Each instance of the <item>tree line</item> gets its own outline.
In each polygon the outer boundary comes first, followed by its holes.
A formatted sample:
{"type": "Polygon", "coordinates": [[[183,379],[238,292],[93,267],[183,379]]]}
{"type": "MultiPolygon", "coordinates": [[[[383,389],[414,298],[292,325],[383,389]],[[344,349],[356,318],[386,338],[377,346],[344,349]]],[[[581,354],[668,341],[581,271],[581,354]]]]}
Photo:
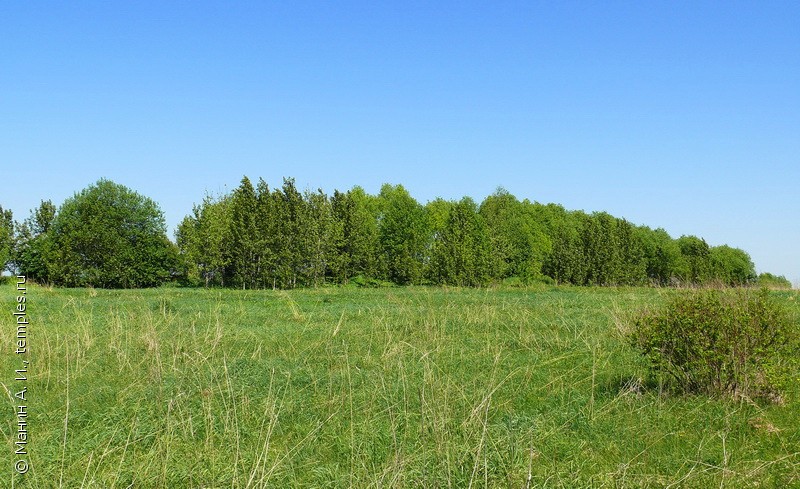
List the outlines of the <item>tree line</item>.
{"type": "MultiPolygon", "coordinates": [[[[178,225],[174,243],[167,239],[163,214],[154,201],[113,182],[102,180],[66,200],[59,208],[45,200],[22,224],[13,220],[9,211],[0,211],[0,264],[41,282],[67,286],[144,287],[177,280],[185,284],[253,289],[266,288],[287,289],[328,284],[411,285],[429,284],[479,287],[497,283],[516,284],[544,283],[605,286],[640,285],[719,284],[733,286],[750,285],[757,281],[754,265],[746,251],[728,246],[709,246],[704,239],[692,235],[673,239],[665,230],[636,225],[604,212],[569,211],[558,205],[520,200],[501,188],[478,204],[468,196],[456,201],[437,199],[421,205],[402,185],[385,184],[375,196],[358,187],[328,195],[320,190],[300,192],[290,177],[273,189],[261,178],[255,185],[245,176],[236,190],[220,196],[206,196],[178,225]]],[[[771,284],[787,285],[785,278],[767,274],[771,284]]]]}
{"type": "Polygon", "coordinates": [[[501,188],[478,204],[468,196],[456,201],[437,199],[421,205],[402,185],[384,185],[376,196],[358,187],[328,196],[322,190],[299,192],[293,179],[285,179],[281,187],[271,189],[262,179],[254,186],[246,176],[232,193],[215,198],[207,197],[177,228],[177,245],[187,266],[187,278],[203,284],[248,288],[288,288],[346,282],[478,286],[504,282],[547,282],[580,285],[662,285],[718,283],[732,286],[747,285],[757,280],[754,266],[747,252],[724,245],[711,247],[701,238],[687,235],[674,240],[666,231],[633,224],[604,212],[592,213],[565,210],[562,206],[520,200],[501,188]]]}

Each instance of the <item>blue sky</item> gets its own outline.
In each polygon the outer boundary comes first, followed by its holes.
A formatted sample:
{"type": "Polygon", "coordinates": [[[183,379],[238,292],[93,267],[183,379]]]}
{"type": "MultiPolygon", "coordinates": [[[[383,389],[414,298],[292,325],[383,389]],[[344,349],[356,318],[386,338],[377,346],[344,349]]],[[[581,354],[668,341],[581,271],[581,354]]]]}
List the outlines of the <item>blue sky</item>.
{"type": "Polygon", "coordinates": [[[570,209],[603,210],[637,223],[666,228],[674,237],[695,233],[714,245],[727,244],[748,250],[759,270],[782,274],[800,284],[800,2],[217,2],[141,2],[5,2],[0,8],[0,167],[3,177],[0,204],[21,219],[44,198],[57,203],[104,176],[159,201],[171,228],[207,193],[233,189],[244,174],[278,186],[283,176],[294,176],[300,188],[346,189],[358,184],[375,193],[383,182],[402,183],[421,201],[467,195],[480,200],[502,185],[520,198],[559,203],[570,209]]]}

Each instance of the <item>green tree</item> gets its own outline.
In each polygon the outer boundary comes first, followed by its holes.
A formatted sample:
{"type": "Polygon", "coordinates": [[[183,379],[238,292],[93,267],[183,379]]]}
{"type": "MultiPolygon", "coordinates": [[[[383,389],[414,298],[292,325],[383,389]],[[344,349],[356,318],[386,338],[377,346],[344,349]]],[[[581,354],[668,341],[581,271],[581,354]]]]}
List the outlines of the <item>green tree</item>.
{"type": "Polygon", "coordinates": [[[307,268],[309,253],[307,249],[309,241],[303,234],[307,232],[308,216],[307,204],[302,195],[296,188],[293,178],[284,179],[282,188],[273,190],[272,195],[272,209],[276,225],[274,232],[275,254],[276,264],[275,285],[280,288],[295,288],[298,284],[302,285],[307,277],[307,268]]]}
{"type": "Polygon", "coordinates": [[[619,249],[619,258],[618,283],[624,285],[641,285],[647,283],[647,263],[644,246],[641,235],[633,224],[624,219],[619,219],[615,230],[619,249]]]}
{"type": "Polygon", "coordinates": [[[16,225],[16,232],[13,256],[14,268],[33,280],[42,283],[49,283],[51,279],[51,271],[56,264],[56,260],[50,230],[56,215],[56,206],[48,199],[42,202],[23,223],[16,225]]]}
{"type": "Polygon", "coordinates": [[[34,210],[32,219],[33,231],[36,234],[43,234],[49,231],[55,218],[57,211],[56,206],[49,200],[45,201],[42,201],[39,206],[34,210]]]}
{"type": "Polygon", "coordinates": [[[307,218],[303,234],[306,241],[304,248],[307,252],[306,259],[307,263],[306,272],[309,282],[316,287],[322,284],[329,272],[335,270],[337,266],[337,249],[341,248],[342,233],[340,225],[334,218],[331,202],[321,189],[316,192],[307,192],[305,197],[307,212],[307,218]]]}
{"type": "MultiPolygon", "coordinates": [[[[561,205],[521,201],[501,188],[485,199],[476,211],[473,201],[449,202],[439,198],[422,206],[400,185],[384,185],[378,196],[371,196],[358,186],[345,193],[336,190],[330,198],[321,191],[299,193],[292,178],[284,179],[282,187],[271,190],[262,179],[254,189],[247,176],[237,190],[216,200],[209,197],[179,224],[176,236],[188,277],[198,283],[254,287],[290,288],[332,281],[336,283],[388,280],[401,285],[430,282],[473,285],[514,277],[524,282],[551,277],[555,282],[582,285],[619,285],[701,283],[716,279],[731,285],[749,284],[756,279],[752,263],[744,251],[726,246],[711,248],[700,238],[686,235],[674,241],[664,229],[653,230],[601,212],[588,215],[582,211],[567,211],[561,205]]],[[[54,264],[63,268],[67,262],[56,258],[41,259],[55,248],[45,225],[39,229],[34,222],[47,222],[55,209],[42,208],[16,232],[20,251],[15,256],[27,257],[26,263],[54,264]]],[[[29,266],[43,277],[56,273],[51,268],[29,266]]]]}
{"type": "Polygon", "coordinates": [[[398,284],[418,284],[422,282],[424,261],[426,256],[427,244],[429,238],[427,216],[423,207],[401,185],[393,186],[386,184],[382,187],[379,197],[380,206],[379,225],[379,237],[381,246],[382,258],[386,264],[386,278],[398,284]]]}
{"type": "Polygon", "coordinates": [[[195,205],[192,215],[185,216],[178,225],[175,232],[176,244],[178,248],[178,255],[180,271],[180,279],[190,285],[199,285],[204,278],[208,287],[209,279],[204,277],[200,270],[201,264],[199,240],[200,242],[199,229],[199,225],[197,217],[199,210],[198,206],[195,205]]]}
{"type": "Polygon", "coordinates": [[[552,250],[546,255],[543,265],[543,273],[559,283],[569,283],[580,285],[585,284],[587,264],[585,260],[581,232],[582,224],[588,217],[582,212],[568,212],[559,205],[549,204],[540,210],[542,221],[545,225],[552,244],[552,250]]]}
{"type": "Polygon", "coordinates": [[[621,252],[616,218],[604,212],[599,212],[587,217],[584,221],[581,231],[581,238],[587,270],[585,285],[618,285],[621,274],[621,252]]]}
{"type": "Polygon", "coordinates": [[[685,282],[695,284],[702,284],[709,280],[711,273],[710,246],[702,239],[692,235],[688,236],[681,236],[677,241],[681,254],[681,260],[678,266],[678,277],[685,282]]]}
{"type": "Polygon", "coordinates": [[[52,242],[56,260],[52,267],[52,280],[56,285],[120,288],[142,287],[159,285],[169,279],[177,264],[177,252],[166,236],[166,227],[163,215],[155,202],[121,185],[102,179],[65,201],[56,215],[48,234],[52,234],[52,242]]]}
{"type": "Polygon", "coordinates": [[[754,265],[749,255],[745,251],[725,245],[710,248],[711,274],[714,280],[721,281],[723,284],[731,286],[744,286],[755,282],[757,278],[754,265]]]}
{"type": "Polygon", "coordinates": [[[490,264],[493,278],[502,279],[513,276],[518,276],[522,256],[525,252],[526,241],[521,224],[521,207],[519,201],[504,189],[499,189],[493,194],[488,196],[481,204],[479,211],[488,228],[491,253],[490,254],[490,264]]]}
{"type": "Polygon", "coordinates": [[[380,276],[379,263],[380,248],[375,197],[368,195],[361,187],[357,186],[345,193],[335,192],[331,202],[335,220],[338,226],[335,243],[338,250],[339,260],[336,270],[337,281],[344,282],[355,276],[361,276],[368,279],[375,279],[380,276]]]}
{"type": "Polygon", "coordinates": [[[230,217],[231,199],[229,195],[217,199],[207,194],[201,204],[194,207],[192,215],[186,217],[178,226],[176,233],[177,244],[187,269],[187,274],[190,279],[202,281],[206,286],[215,285],[226,286],[225,277],[229,259],[227,248],[230,241],[230,217]]]}
{"type": "Polygon", "coordinates": [[[226,249],[229,266],[226,271],[229,278],[229,285],[243,289],[257,287],[260,280],[259,273],[261,253],[258,245],[260,240],[258,235],[257,216],[258,201],[255,190],[250,180],[246,176],[241,179],[240,185],[232,194],[230,206],[230,241],[226,249]]]}
{"type": "Polygon", "coordinates": [[[14,239],[14,224],[12,210],[4,210],[0,205],[0,272],[4,271],[7,267],[12,258],[14,239]]]}
{"type": "Polygon", "coordinates": [[[433,245],[431,261],[431,276],[436,283],[464,286],[479,286],[487,284],[490,278],[489,261],[489,243],[486,226],[474,201],[470,197],[465,197],[454,205],[450,211],[447,223],[441,233],[437,235],[433,245]]]}
{"type": "Polygon", "coordinates": [[[447,227],[451,211],[455,205],[454,202],[445,200],[441,198],[437,198],[425,204],[425,208],[428,219],[431,238],[434,239],[447,227]]]}
{"type": "Polygon", "coordinates": [[[256,208],[256,248],[259,254],[259,260],[257,268],[258,286],[262,288],[268,287],[275,288],[277,281],[277,256],[276,251],[279,245],[277,234],[278,224],[275,219],[274,202],[268,184],[260,178],[256,190],[257,197],[256,208]]]}
{"type": "Polygon", "coordinates": [[[661,285],[668,285],[679,276],[680,272],[679,268],[682,260],[681,252],[678,243],[665,230],[660,228],[653,230],[647,227],[639,227],[638,231],[643,250],[647,276],[651,283],[661,285]]]}
{"type": "Polygon", "coordinates": [[[433,261],[435,248],[447,228],[451,212],[456,203],[439,197],[426,203],[424,207],[428,223],[428,240],[426,243],[424,257],[424,276],[429,280],[435,283],[438,283],[436,265],[433,261]]]}
{"type": "Polygon", "coordinates": [[[552,250],[552,240],[546,233],[539,206],[526,201],[521,202],[505,190],[501,188],[484,200],[480,207],[480,214],[487,224],[491,246],[491,264],[493,278],[519,277],[524,283],[541,277],[543,264],[546,257],[552,250]]]}

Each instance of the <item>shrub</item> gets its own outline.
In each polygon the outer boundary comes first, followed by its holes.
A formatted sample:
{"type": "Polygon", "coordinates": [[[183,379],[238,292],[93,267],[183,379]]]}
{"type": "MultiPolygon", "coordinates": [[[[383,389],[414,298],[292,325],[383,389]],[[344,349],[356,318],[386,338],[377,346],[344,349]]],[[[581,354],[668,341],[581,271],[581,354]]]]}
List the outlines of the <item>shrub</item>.
{"type": "Polygon", "coordinates": [[[757,292],[752,290],[690,292],[676,297],[661,310],[644,312],[635,321],[629,336],[630,342],[649,359],[651,374],[664,374],[681,392],[779,399],[793,370],[797,366],[798,332],[788,312],[765,289],[757,292]]]}
{"type": "Polygon", "coordinates": [[[792,289],[792,283],[784,276],[777,276],[767,272],[758,275],[757,282],[758,286],[767,288],[772,289],[792,289]]]}
{"type": "Polygon", "coordinates": [[[391,287],[395,285],[390,282],[377,279],[363,275],[358,275],[349,279],[349,284],[364,288],[370,288],[391,287]]]}

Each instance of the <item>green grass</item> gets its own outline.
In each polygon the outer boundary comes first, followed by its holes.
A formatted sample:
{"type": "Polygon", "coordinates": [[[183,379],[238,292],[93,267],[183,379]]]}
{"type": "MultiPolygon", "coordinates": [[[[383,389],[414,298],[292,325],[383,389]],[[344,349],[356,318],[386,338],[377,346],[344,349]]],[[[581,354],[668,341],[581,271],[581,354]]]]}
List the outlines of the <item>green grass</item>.
{"type": "MultiPolygon", "coordinates": [[[[5,471],[0,485],[37,488],[58,487],[516,487],[800,487],[800,390],[791,391],[784,406],[670,395],[637,381],[645,375],[645,365],[619,336],[619,319],[648,304],[658,304],[675,291],[652,289],[543,288],[490,290],[425,288],[358,289],[330,288],[286,292],[174,289],[122,291],[30,288],[28,296],[30,363],[29,395],[30,473],[13,477],[14,404],[8,390],[14,388],[14,286],[6,284],[0,294],[3,319],[0,373],[7,394],[2,433],[7,442],[0,459],[5,471]]],[[[795,313],[800,312],[798,292],[775,292],[795,313]]]]}

